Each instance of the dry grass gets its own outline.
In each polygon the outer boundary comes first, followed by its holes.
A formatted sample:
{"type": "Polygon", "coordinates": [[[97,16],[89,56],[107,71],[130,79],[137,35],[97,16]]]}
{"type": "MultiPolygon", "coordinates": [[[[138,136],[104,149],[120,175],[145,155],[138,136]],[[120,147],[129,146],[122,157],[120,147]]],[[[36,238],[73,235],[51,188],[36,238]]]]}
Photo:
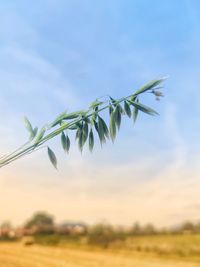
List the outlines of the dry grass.
{"type": "Polygon", "coordinates": [[[91,250],[93,251],[69,248],[47,247],[35,245],[33,246],[25,246],[21,244],[17,243],[2,243],[0,246],[0,267],[169,267],[173,266],[180,267],[195,267],[200,266],[200,264],[196,262],[185,262],[180,259],[166,259],[148,255],[133,253],[135,252],[115,252],[99,250],[99,251],[91,250]]]}
{"type": "Polygon", "coordinates": [[[185,235],[182,234],[178,235],[163,235],[155,236],[157,235],[151,236],[138,237],[130,238],[130,239],[126,241],[126,249],[133,251],[144,252],[150,254],[154,254],[160,257],[162,256],[167,257],[175,257],[184,258],[185,260],[190,259],[195,259],[199,261],[200,261],[200,235],[198,234],[187,234],[185,235]]]}

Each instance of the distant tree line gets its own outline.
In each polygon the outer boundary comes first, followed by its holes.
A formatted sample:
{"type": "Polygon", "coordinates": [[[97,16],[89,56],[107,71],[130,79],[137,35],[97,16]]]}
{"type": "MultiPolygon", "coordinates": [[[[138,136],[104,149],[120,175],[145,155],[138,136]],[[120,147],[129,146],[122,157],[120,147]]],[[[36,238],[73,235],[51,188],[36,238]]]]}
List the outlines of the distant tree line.
{"type": "Polygon", "coordinates": [[[26,236],[33,236],[38,243],[45,244],[57,244],[61,242],[74,242],[83,244],[93,245],[97,245],[106,248],[111,244],[116,244],[125,240],[130,237],[139,236],[156,235],[179,234],[191,234],[200,233],[200,222],[196,223],[189,222],[185,222],[175,227],[159,229],[152,224],[147,224],[143,226],[138,223],[134,223],[132,227],[122,227],[113,226],[107,223],[99,223],[95,225],[90,226],[84,223],[78,222],[72,222],[68,221],[61,224],[56,224],[53,216],[45,212],[38,212],[25,222],[23,226],[16,228],[12,227],[11,223],[7,221],[3,222],[0,226],[0,240],[18,240],[26,236]]]}

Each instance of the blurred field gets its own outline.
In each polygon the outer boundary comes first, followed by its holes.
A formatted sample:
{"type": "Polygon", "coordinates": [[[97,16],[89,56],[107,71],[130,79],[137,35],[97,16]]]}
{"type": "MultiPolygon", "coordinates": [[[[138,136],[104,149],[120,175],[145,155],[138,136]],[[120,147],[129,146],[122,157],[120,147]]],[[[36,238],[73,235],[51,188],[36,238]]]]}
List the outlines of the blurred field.
{"type": "MultiPolygon", "coordinates": [[[[0,267],[170,267],[174,266],[179,267],[195,267],[200,266],[200,260],[198,263],[198,258],[194,259],[190,258],[190,254],[186,257],[178,256],[180,257],[173,257],[159,256],[159,254],[152,255],[151,250],[141,250],[137,252],[138,248],[131,247],[128,243],[129,249],[110,249],[106,250],[100,249],[96,249],[80,248],[41,246],[40,245],[26,246],[17,242],[11,243],[0,243],[0,267]]],[[[134,241],[136,243],[145,249],[147,245],[152,243],[152,253],[156,245],[158,247],[163,244],[163,238],[157,237],[149,237],[149,239],[141,237],[134,241]]],[[[169,249],[170,243],[176,242],[171,240],[165,241],[169,249]]],[[[180,246],[184,245],[183,240],[179,240],[180,246]]],[[[198,245],[200,239],[198,235],[197,241],[198,245]]]]}
{"type": "Polygon", "coordinates": [[[161,257],[168,257],[166,258],[172,257],[181,258],[186,260],[189,259],[194,259],[200,262],[200,234],[182,234],[176,235],[170,234],[168,235],[156,235],[139,237],[135,237],[127,239],[125,244],[126,250],[137,251],[142,253],[146,253],[154,255],[161,257]]]}

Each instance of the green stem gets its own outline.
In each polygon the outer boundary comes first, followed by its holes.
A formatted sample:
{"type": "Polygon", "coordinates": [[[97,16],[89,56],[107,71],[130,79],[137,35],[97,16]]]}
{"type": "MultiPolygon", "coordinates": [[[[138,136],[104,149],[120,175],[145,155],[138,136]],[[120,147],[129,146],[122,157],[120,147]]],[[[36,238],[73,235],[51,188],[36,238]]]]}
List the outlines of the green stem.
{"type": "MultiPolygon", "coordinates": [[[[48,134],[36,143],[34,143],[26,147],[30,142],[25,143],[24,145],[20,147],[16,150],[8,155],[7,155],[0,160],[0,168],[1,168],[10,163],[26,155],[34,152],[39,149],[45,143],[49,140],[60,134],[65,130],[72,126],[73,126],[82,121],[86,118],[89,118],[94,115],[96,115],[110,107],[110,101],[105,101],[103,105],[108,104],[96,111],[94,111],[89,114],[85,116],[85,118],[75,119],[72,121],[68,123],[66,123],[62,125],[57,129],[48,134]]],[[[140,92],[136,91],[136,93],[122,98],[118,100],[115,102],[120,103],[126,100],[127,100],[131,97],[135,97],[145,92],[140,92]]],[[[90,111],[89,109],[86,114],[90,111]]],[[[146,91],[149,89],[145,90],[146,91]]]]}
{"type": "MultiPolygon", "coordinates": [[[[1,168],[10,163],[22,157],[35,151],[36,148],[40,147],[40,146],[61,133],[65,130],[72,126],[76,125],[77,123],[82,121],[84,119],[82,118],[78,119],[77,121],[77,119],[69,123],[63,125],[59,128],[50,133],[41,139],[37,144],[33,144],[26,148],[20,151],[19,150],[24,147],[24,145],[19,148],[4,158],[0,163],[0,168],[1,168]]],[[[107,105],[97,111],[93,112],[86,116],[86,118],[89,118],[95,114],[98,114],[109,107],[111,105],[107,105]]],[[[129,98],[131,96],[127,96],[129,97],[122,98],[118,100],[117,99],[118,103],[120,103],[125,100],[129,98]]],[[[105,103],[108,102],[107,100],[105,103]]]]}

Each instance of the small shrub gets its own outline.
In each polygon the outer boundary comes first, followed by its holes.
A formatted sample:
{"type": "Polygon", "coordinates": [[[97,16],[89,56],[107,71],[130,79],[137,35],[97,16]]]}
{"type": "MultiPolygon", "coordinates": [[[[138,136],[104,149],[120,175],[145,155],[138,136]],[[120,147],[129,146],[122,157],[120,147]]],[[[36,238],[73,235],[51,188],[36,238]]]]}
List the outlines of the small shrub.
{"type": "Polygon", "coordinates": [[[104,248],[106,248],[112,243],[116,242],[125,238],[125,236],[122,232],[116,231],[114,230],[112,226],[104,224],[97,224],[90,229],[88,233],[88,244],[100,246],[104,248]]]}

